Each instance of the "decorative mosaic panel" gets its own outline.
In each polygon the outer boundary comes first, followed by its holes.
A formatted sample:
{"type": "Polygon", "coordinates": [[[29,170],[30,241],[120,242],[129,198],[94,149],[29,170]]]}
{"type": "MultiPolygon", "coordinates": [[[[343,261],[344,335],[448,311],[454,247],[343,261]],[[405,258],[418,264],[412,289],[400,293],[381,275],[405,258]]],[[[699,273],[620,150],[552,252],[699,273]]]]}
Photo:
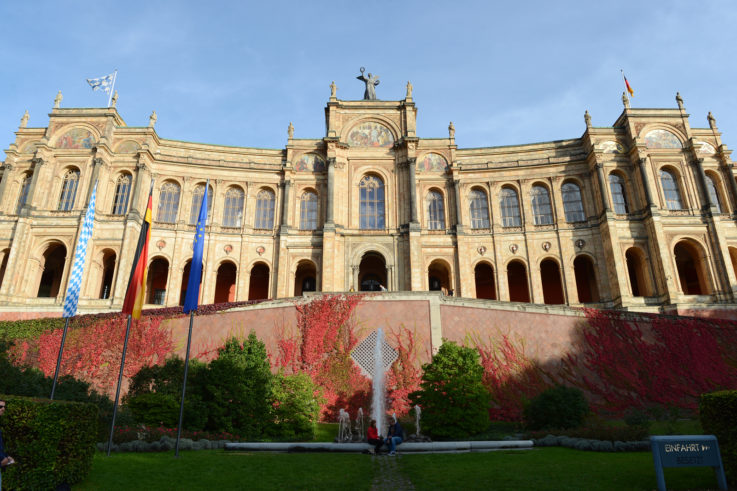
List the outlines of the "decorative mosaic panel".
{"type": "Polygon", "coordinates": [[[447,160],[442,156],[436,153],[427,153],[422,159],[417,161],[417,171],[422,172],[444,172],[447,170],[448,166],[447,160]]]}
{"type": "Polygon", "coordinates": [[[697,141],[696,146],[698,153],[705,154],[712,154],[716,153],[716,149],[710,144],[706,142],[701,141],[697,141]]]}
{"type": "Polygon", "coordinates": [[[394,144],[394,139],[391,131],[385,126],[375,122],[364,122],[352,129],[348,136],[348,142],[351,146],[370,147],[390,147],[394,144]]]}
{"type": "Polygon", "coordinates": [[[652,130],[646,135],[644,139],[647,147],[656,149],[665,148],[663,149],[672,148],[682,148],[682,145],[679,139],[672,133],[666,130],[660,129],[652,130]]]}
{"type": "Polygon", "coordinates": [[[142,147],[136,142],[131,140],[127,140],[120,144],[117,148],[117,153],[134,153],[138,151],[142,147]]]}
{"type": "Polygon", "coordinates": [[[66,132],[57,142],[56,147],[64,149],[90,149],[95,141],[91,132],[83,128],[75,128],[66,132]]]}
{"type": "Polygon", "coordinates": [[[30,143],[26,143],[21,152],[24,153],[34,153],[39,143],[40,142],[28,142],[30,143]]]}
{"type": "MultiPolygon", "coordinates": [[[[375,330],[360,343],[356,346],[351,354],[351,358],[359,365],[363,374],[371,379],[375,364],[374,357],[378,334],[378,330],[375,330]]],[[[397,351],[393,348],[384,340],[381,347],[383,366],[386,372],[398,357],[397,351]]]]}
{"type": "Polygon", "coordinates": [[[324,172],[325,168],[325,163],[322,158],[315,154],[305,154],[297,161],[294,167],[296,171],[303,172],[324,172]]]}
{"type": "Polygon", "coordinates": [[[625,153],[625,148],[621,143],[613,141],[604,141],[599,144],[599,148],[603,153],[620,154],[625,153]]]}

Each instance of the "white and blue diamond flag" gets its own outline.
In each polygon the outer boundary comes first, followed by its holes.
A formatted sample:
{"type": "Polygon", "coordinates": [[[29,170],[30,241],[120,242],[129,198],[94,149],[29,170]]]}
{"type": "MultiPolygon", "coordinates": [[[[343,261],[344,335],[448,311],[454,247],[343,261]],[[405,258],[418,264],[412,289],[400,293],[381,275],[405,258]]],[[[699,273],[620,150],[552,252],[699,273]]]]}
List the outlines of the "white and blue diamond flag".
{"type": "Polygon", "coordinates": [[[109,94],[114,80],[114,73],[109,74],[109,75],[98,78],[91,79],[87,79],[87,81],[95,92],[97,90],[102,90],[109,94]]]}
{"type": "Polygon", "coordinates": [[[76,249],[73,266],[69,281],[64,305],[63,314],[63,318],[72,317],[76,314],[80,291],[81,284],[86,258],[87,245],[92,233],[95,210],[97,181],[96,181],[89,203],[76,249]]]}

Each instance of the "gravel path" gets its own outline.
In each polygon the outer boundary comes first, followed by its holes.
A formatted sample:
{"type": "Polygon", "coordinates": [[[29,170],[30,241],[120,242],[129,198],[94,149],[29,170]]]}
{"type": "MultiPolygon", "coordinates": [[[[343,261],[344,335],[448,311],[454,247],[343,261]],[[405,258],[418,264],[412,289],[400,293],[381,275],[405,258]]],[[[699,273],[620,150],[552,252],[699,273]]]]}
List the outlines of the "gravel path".
{"type": "Polygon", "coordinates": [[[402,458],[400,454],[392,457],[387,455],[373,456],[372,459],[374,467],[374,478],[371,488],[372,491],[406,491],[415,489],[414,485],[406,476],[402,475],[399,469],[398,460],[402,458]]]}

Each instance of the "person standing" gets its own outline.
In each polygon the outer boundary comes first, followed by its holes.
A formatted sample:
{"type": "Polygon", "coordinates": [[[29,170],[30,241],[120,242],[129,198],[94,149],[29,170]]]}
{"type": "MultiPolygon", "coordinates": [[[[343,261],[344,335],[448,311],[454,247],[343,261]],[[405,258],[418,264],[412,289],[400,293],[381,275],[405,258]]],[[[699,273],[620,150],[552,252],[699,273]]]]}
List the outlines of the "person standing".
{"type": "Polygon", "coordinates": [[[374,445],[374,449],[369,449],[369,453],[374,454],[378,454],[381,448],[384,443],[383,439],[379,438],[378,431],[376,425],[376,421],[372,419],[369,427],[367,431],[367,441],[369,445],[374,445]]]}
{"type": "MultiPolygon", "coordinates": [[[[2,436],[2,431],[0,428],[0,491],[2,488],[2,469],[10,465],[15,463],[14,459],[6,453],[2,436]]],[[[6,407],[6,401],[0,399],[0,416],[4,415],[6,407]]]]}

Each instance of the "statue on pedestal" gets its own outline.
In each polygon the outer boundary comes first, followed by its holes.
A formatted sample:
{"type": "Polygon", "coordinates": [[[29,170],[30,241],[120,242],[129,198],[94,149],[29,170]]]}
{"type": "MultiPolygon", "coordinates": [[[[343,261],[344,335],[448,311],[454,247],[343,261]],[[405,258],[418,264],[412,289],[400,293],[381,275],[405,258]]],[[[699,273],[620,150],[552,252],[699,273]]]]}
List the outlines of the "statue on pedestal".
{"type": "Polygon", "coordinates": [[[375,76],[368,72],[368,77],[364,76],[365,68],[361,67],[360,69],[361,75],[356,78],[365,83],[366,87],[363,100],[376,100],[375,86],[379,85],[380,81],[378,76],[375,76]]]}

